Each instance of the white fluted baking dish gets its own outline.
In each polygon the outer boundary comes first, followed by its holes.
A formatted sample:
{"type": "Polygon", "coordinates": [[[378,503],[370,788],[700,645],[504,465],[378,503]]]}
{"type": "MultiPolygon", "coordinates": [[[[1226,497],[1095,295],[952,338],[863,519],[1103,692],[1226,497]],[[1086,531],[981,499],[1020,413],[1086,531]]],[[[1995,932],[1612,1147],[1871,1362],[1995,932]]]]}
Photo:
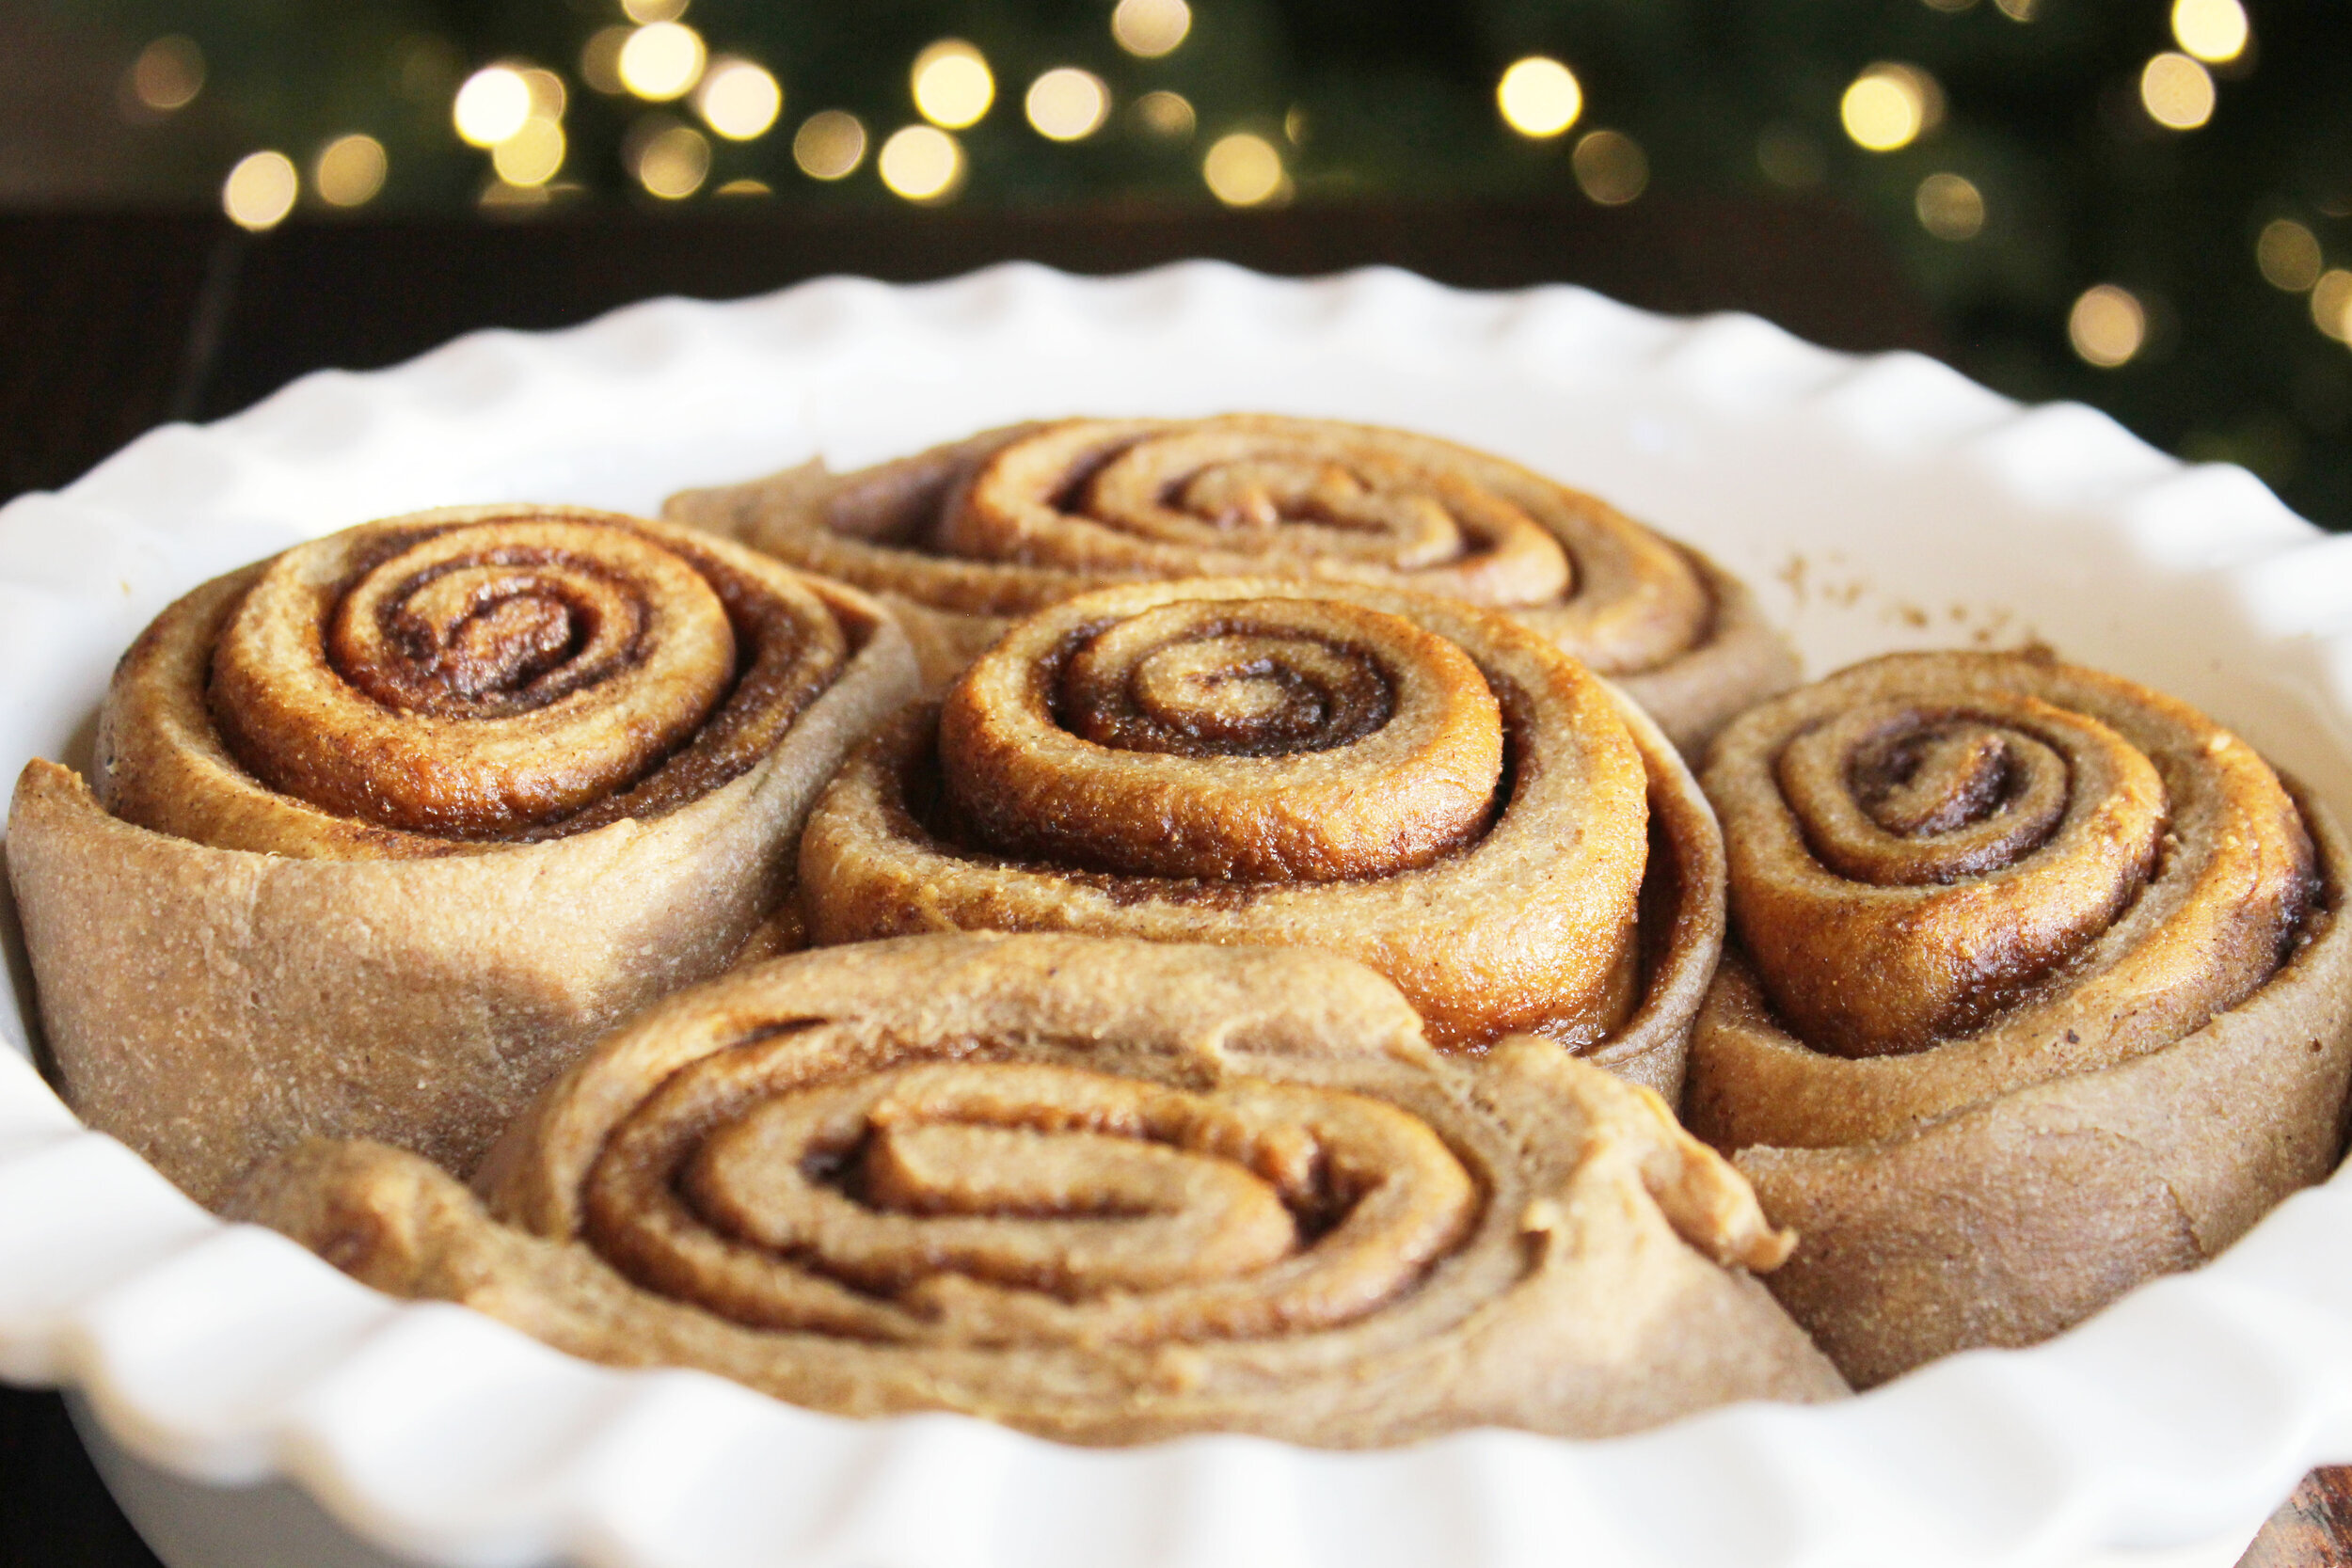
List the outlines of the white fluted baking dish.
{"type": "MultiPolygon", "coordinates": [[[[173,1564],[380,1562],[375,1547],[444,1563],[994,1568],[1592,1563],[1677,1568],[2227,1563],[2309,1465],[2352,1458],[2352,1179],[2297,1196],[2212,1267],[2150,1286],[2047,1347],[1958,1356],[1838,1407],[1726,1409],[1634,1438],[1586,1445],[1478,1432],[1396,1452],[1337,1456],[1225,1437],[1117,1453],[1076,1451],[949,1416],[858,1424],[800,1412],[698,1373],[612,1371],[573,1361],[465,1309],[384,1299],[271,1234],[218,1225],[115,1143],[79,1128],[18,1050],[0,1051],[0,1378],[70,1386],[109,1479],[173,1564]]],[[[1750,578],[1817,673],[1886,648],[2046,642],[2199,703],[2352,815],[2352,540],[2323,537],[2239,469],[2181,467],[2084,407],[2020,408],[1922,357],[1831,355],[1744,316],[1667,321],[1570,288],[1471,295],[1384,270],[1295,283],[1200,262],[1104,282],[1013,265],[924,288],[834,279],[726,306],[660,300],[546,337],[483,332],[386,372],[312,375],[231,420],[153,432],[60,494],[24,497],[0,515],[0,775],[37,753],[85,761],[89,721],[115,655],[177,593],[296,539],[423,505],[527,499],[651,511],[671,489],[745,477],[817,452],[850,466],[1024,416],[1273,410],[1406,425],[1497,451],[1605,495],[1750,578]]],[[[0,1032],[24,1048],[31,1002],[20,952],[0,1032]]]]}

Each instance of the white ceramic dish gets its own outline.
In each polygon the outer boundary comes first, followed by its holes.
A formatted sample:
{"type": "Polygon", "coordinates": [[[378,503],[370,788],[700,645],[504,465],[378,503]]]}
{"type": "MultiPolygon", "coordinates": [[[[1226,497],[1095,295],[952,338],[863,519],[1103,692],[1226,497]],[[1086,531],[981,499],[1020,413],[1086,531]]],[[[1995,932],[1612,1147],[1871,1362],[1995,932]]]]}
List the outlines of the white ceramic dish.
{"type": "MultiPolygon", "coordinates": [[[[2310,1464],[2352,1458],[2352,1177],[2295,1197],[2213,1267],[2152,1286],[2047,1347],[1954,1358],[1838,1407],[1726,1409],[1632,1439],[1583,1445],[1479,1432],[1397,1452],[1337,1456],[1225,1437],[1112,1454],[1072,1450],[946,1416],[859,1424],[807,1414],[692,1372],[616,1373],[570,1360],[467,1310],[381,1298],[275,1236],[216,1224],[116,1144],[81,1130],[17,1051],[0,1051],[0,1378],[73,1386],[109,1479],[174,1564],[375,1561],[352,1537],[436,1563],[925,1568],[1603,1563],[1674,1566],[2226,1564],[2310,1464]]],[[[0,515],[0,776],[34,753],[75,755],[115,654],[176,593],[294,539],[424,504],[524,499],[650,509],[673,487],[748,476],[815,451],[853,464],[1025,415],[1275,409],[1406,424],[1497,450],[1608,495],[1750,578],[1817,672],[1887,647],[2043,640],[2198,702],[2352,812],[2352,538],[2325,539],[2237,469],[2182,467],[2082,407],[2021,408],[1918,356],[1841,357],[1744,317],[1670,322],[1568,288],[1475,296],[1382,270],[1303,284],[1193,263],[1109,282],[1014,265],[921,289],[835,279],[735,305],[654,302],[548,337],[480,333],[391,372],[312,376],[229,421],[154,432],[59,495],[24,497],[0,515]]],[[[23,965],[0,1031],[25,1043],[23,965]]]]}

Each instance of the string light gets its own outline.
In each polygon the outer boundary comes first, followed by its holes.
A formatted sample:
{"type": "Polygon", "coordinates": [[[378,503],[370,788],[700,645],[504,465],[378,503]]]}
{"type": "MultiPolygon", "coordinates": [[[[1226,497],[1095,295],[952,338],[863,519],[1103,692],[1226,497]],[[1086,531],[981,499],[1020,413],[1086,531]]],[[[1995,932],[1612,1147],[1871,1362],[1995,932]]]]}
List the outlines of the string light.
{"type": "Polygon", "coordinates": [[[582,47],[580,62],[581,79],[594,90],[608,96],[621,96],[628,90],[620,74],[619,63],[622,52],[636,30],[630,26],[615,24],[601,28],[591,35],[582,47]]]}
{"type": "Polygon", "coordinates": [[[2256,249],[2257,263],[2265,280],[2278,289],[2294,293],[2308,291],[2317,282],[2323,268],[2323,253],[2319,241],[2308,227],[2292,219],[2279,218],[2266,225],[2259,237],[2256,249]]]}
{"type": "Polygon", "coordinates": [[[634,159],[634,171],[642,186],[653,197],[666,200],[680,200],[694,194],[707,177],[711,155],[709,142],[693,128],[673,122],[644,137],[634,159]]]}
{"type": "Polygon", "coordinates": [[[2310,304],[2313,324],[2326,335],[2340,341],[2352,341],[2352,271],[2339,268],[2328,270],[2320,276],[2312,288],[2310,304]]]}
{"type": "Polygon", "coordinates": [[[1218,200],[1232,206],[1254,206],[1269,201],[1281,193],[1286,182],[1280,153],[1270,142],[1252,133],[1232,133],[1215,142],[1203,160],[1202,170],[1205,182],[1218,200]]]}
{"type": "Polygon", "coordinates": [[[934,124],[950,130],[967,128],[984,117],[993,102],[995,82],[984,57],[977,48],[962,40],[949,39],[936,41],[918,54],[911,72],[912,94],[918,111],[934,124]]]}
{"type": "Polygon", "coordinates": [[[1879,62],[1866,69],[1844,92],[1840,104],[1840,119],[1850,138],[1867,150],[1885,152],[1904,148],[1939,123],[1943,115],[1943,91],[1932,76],[1916,67],[1899,62],[1879,62]]]}
{"type": "Polygon", "coordinates": [[[383,144],[372,135],[353,132],[328,141],[312,161],[312,183],[322,199],[331,206],[349,209],[364,205],[379,193],[388,175],[389,158],[383,144]]]}
{"type": "Polygon", "coordinates": [[[1975,238],[1984,228],[1987,208],[1979,186],[1961,175],[1941,171],[1924,178],[1915,192],[1915,211],[1921,225],[1930,234],[1946,241],[1960,242],[1975,238]]]}
{"type": "Polygon", "coordinates": [[[723,59],[710,65],[694,95],[696,109],[714,133],[733,140],[747,141],[760,136],[772,127],[783,108],[784,94],[774,76],[756,63],[740,59],[723,59]]]}
{"type": "Polygon", "coordinates": [[[1597,129],[1580,138],[1571,156],[1571,167],[1578,183],[1588,198],[1605,207],[1627,204],[1641,197],[1649,181],[1649,165],[1644,150],[1629,136],[1614,130],[1597,129]]]}
{"type": "Polygon", "coordinates": [[[1169,139],[1188,139],[1195,132],[1197,120],[1192,103],[1181,94],[1162,89],[1147,93],[1135,102],[1133,112],[1139,123],[1152,135],[1169,139]]]}
{"type": "Polygon", "coordinates": [[[493,148],[515,135],[532,116],[533,105],[532,89],[519,71],[502,64],[478,70],[464,81],[452,103],[453,124],[461,139],[479,148],[493,148]]]}
{"type": "Polygon", "coordinates": [[[1090,72],[1074,67],[1058,67],[1041,73],[1031,85],[1024,101],[1027,120],[1038,133],[1056,141],[1075,141],[1092,135],[1107,119],[1111,94],[1102,79],[1090,72]]]}
{"type": "Polygon", "coordinates": [[[188,105],[199,96],[206,79],[206,62],[199,47],[185,36],[170,35],[151,40],[135,57],[128,77],[132,96],[148,110],[159,114],[172,113],[188,105]]]}
{"type": "Polygon", "coordinates": [[[299,177],[294,165],[284,153],[273,150],[253,152],[235,165],[222,186],[222,207],[230,220],[249,230],[259,231],[277,227],[292,211],[299,192],[299,177]]]}
{"type": "Polygon", "coordinates": [[[492,153],[493,167],[500,179],[512,185],[526,187],[544,185],[560,171],[567,152],[565,135],[558,121],[533,115],[514,135],[497,145],[492,153]]]}
{"type": "Polygon", "coordinates": [[[2183,51],[2201,61],[2213,64],[2224,64],[2237,59],[2245,51],[2251,30],[2240,0],[2175,0],[2171,13],[2171,29],[2183,51]]]}
{"type": "Polygon", "coordinates": [[[964,170],[963,155],[954,136],[930,125],[910,125],[893,134],[884,143],[878,157],[878,170],[886,188],[910,200],[923,202],[946,199],[959,188],[964,170]]]}
{"type": "Polygon", "coordinates": [[[2173,130],[2189,131],[2208,123],[2216,107],[2217,95],[2214,81],[2202,63],[2184,54],[2165,52],[2151,58],[2141,73],[2140,98],[2147,114],[2158,124],[2173,130]]]}
{"type": "Polygon", "coordinates": [[[2076,354],[2085,361],[2099,368],[2117,368],[2132,360],[2144,346],[2147,335],[2147,313],[2140,300],[2130,291],[2112,284],[2100,284],[2086,291],[2075,300],[2068,318],[2068,336],[2076,354]]]}
{"type": "Polygon", "coordinates": [[[795,164],[809,177],[829,182],[846,178],[862,164],[868,141],[865,126],[855,116],[841,110],[824,110],[804,120],[794,136],[792,148],[795,164]]]}
{"type": "Polygon", "coordinates": [[[1193,21],[1186,0],[1120,0],[1110,21],[1114,39],[1124,51],[1142,58],[1158,58],[1174,51],[1187,36],[1193,21]]]}
{"type": "Polygon", "coordinates": [[[1517,60],[1502,72],[1496,88],[1497,104],[1507,125],[1523,136],[1538,139],[1556,136],[1566,131],[1581,114],[1583,96],[1578,79],[1565,64],[1549,56],[1534,55],[1517,60]]]}
{"type": "Polygon", "coordinates": [[[672,102],[691,90],[703,74],[707,57],[704,41],[694,29],[674,21],[656,22],[636,29],[623,44],[616,64],[617,73],[628,91],[645,102],[672,102]]]}

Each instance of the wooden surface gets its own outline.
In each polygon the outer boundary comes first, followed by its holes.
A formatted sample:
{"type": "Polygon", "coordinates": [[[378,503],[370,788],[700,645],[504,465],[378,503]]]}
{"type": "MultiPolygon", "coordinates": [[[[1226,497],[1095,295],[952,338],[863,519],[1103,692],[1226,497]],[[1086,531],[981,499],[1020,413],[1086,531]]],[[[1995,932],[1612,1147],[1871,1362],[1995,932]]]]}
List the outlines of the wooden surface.
{"type": "MultiPolygon", "coordinates": [[[[1151,211],[700,213],[692,216],[602,213],[520,223],[389,219],[302,225],[251,238],[202,215],[0,214],[0,497],[63,484],[154,423],[230,414],[309,370],[390,364],[477,326],[556,327],[651,294],[738,297],[833,272],[914,282],[1019,257],[1087,273],[1118,273],[1190,256],[1215,256],[1274,273],[1307,276],[1385,262],[1470,288],[1573,281],[1666,312],[1750,309],[1821,344],[1854,350],[1945,346],[1876,237],[1844,212],[1802,203],[1652,200],[1625,208],[1377,206],[1255,213],[1151,211]]],[[[150,1568],[156,1562],[111,1503],[53,1394],[0,1388],[0,1568],[150,1568]]],[[[2247,1555],[2245,1568],[2352,1568],[2352,1470],[2322,1470],[2308,1479],[2247,1555]]]]}

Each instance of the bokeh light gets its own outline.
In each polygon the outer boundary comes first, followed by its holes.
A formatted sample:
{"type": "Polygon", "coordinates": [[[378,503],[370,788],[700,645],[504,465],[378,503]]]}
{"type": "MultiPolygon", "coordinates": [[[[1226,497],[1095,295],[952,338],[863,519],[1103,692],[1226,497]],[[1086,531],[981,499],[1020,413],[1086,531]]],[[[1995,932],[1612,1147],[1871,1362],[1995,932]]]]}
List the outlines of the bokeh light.
{"type": "Polygon", "coordinates": [[[517,65],[515,69],[523,81],[531,98],[531,117],[560,121],[567,108],[568,95],[563,78],[553,71],[542,68],[517,65]]]}
{"type": "Polygon", "coordinates": [[[2011,21],[2023,24],[2034,21],[2039,14],[2041,0],[1994,0],[1996,8],[2011,21]]]}
{"type": "Polygon", "coordinates": [[[733,140],[747,141],[761,136],[773,126],[783,108],[784,93],[774,75],[753,61],[730,58],[715,61],[706,72],[693,97],[697,111],[716,134],[733,140]]]}
{"type": "Polygon", "coordinates": [[[1964,176],[1940,171],[1923,179],[1915,192],[1915,212],[1922,227],[1934,237],[1955,243],[1973,239],[1982,231],[1986,219],[1986,205],[1980,189],[1964,176]]]}
{"type": "Polygon", "coordinates": [[[511,136],[493,149],[492,163],[498,177],[510,184],[526,187],[543,185],[561,170],[566,154],[566,137],[559,122],[533,115],[511,136]]]}
{"type": "Polygon", "coordinates": [[[1557,59],[1537,55],[1518,59],[1502,72],[1496,89],[1497,103],[1506,123],[1518,134],[1534,139],[1557,136],[1573,125],[1583,108],[1583,94],[1574,72],[1557,59]]]}
{"type": "Polygon", "coordinates": [[[2145,345],[2148,324],[2146,309],[2136,294],[2117,285],[2100,284],[2085,291],[2074,302],[2068,318],[2068,336],[2076,354],[2087,363],[2101,368],[2117,368],[2132,360],[2145,345]]]}
{"type": "Polygon", "coordinates": [[[850,175],[863,162],[867,145],[867,135],[862,120],[846,111],[828,109],[810,116],[796,132],[792,146],[794,161],[803,173],[821,181],[837,181],[850,175]]]}
{"type": "Polygon", "coordinates": [[[2171,29],[2181,50],[2203,62],[2218,64],[2233,61],[2242,55],[2249,39],[2249,24],[2240,0],[2175,0],[2171,13],[2171,29]]]}
{"type": "Polygon", "coordinates": [[[491,149],[515,135],[532,116],[533,105],[532,89],[520,72],[510,66],[495,65],[474,71],[461,86],[453,102],[452,118],[458,135],[469,145],[491,149]]]}
{"type": "Polygon", "coordinates": [[[1756,147],[1757,167],[1774,183],[1793,189],[1805,189],[1820,184],[1828,175],[1827,154],[1819,141],[1805,131],[1789,125],[1768,126],[1758,136],[1756,147]]]}
{"type": "Polygon", "coordinates": [[[292,160],[277,150],[253,152],[237,163],[224,182],[221,197],[223,210],[230,219],[244,229],[258,231],[274,228],[292,212],[299,192],[299,175],[292,160]]]}
{"type": "Polygon", "coordinates": [[[1056,141],[1073,141],[1089,136],[1103,125],[1110,110],[1110,92],[1102,79],[1091,72],[1074,67],[1058,67],[1041,73],[1031,85],[1024,101],[1027,120],[1038,133],[1056,141]]]}
{"type": "Polygon", "coordinates": [[[329,205],[348,209],[364,205],[380,193],[389,169],[386,148],[374,136],[354,132],[331,139],[319,151],[312,162],[312,184],[321,198],[329,205]]]}
{"type": "Polygon", "coordinates": [[[994,99],[993,76],[980,52],[963,40],[948,39],[934,42],[919,53],[911,71],[911,87],[917,110],[933,124],[949,129],[961,129],[976,123],[986,115],[994,99]]]}
{"type": "Polygon", "coordinates": [[[1942,120],[1944,94],[1932,76],[1916,67],[1899,62],[1879,62],[1868,67],[1848,87],[1840,101],[1840,120],[1850,138],[1867,150],[1885,152],[1906,147],[1942,120]]]}
{"type": "Polygon", "coordinates": [[[709,142],[691,127],[672,123],[643,139],[636,150],[633,170],[640,183],[648,194],[665,200],[680,200],[697,192],[708,175],[711,154],[709,142]]]}
{"type": "Polygon", "coordinates": [[[1111,30],[1116,42],[1129,54],[1144,58],[1158,58],[1174,51],[1185,39],[1193,22],[1186,0],[1120,0],[1111,15],[1111,30]]]}
{"type": "Polygon", "coordinates": [[[1281,193],[1286,182],[1280,153],[1268,140],[1250,133],[1233,133],[1220,138],[1208,150],[1202,165],[1203,179],[1214,196],[1220,201],[1232,206],[1253,206],[1266,202],[1281,193]]]}
{"type": "Polygon", "coordinates": [[[763,198],[772,196],[772,188],[762,181],[751,178],[736,178],[728,181],[715,189],[714,196],[727,198],[763,198]]]}
{"type": "Polygon", "coordinates": [[[1135,102],[1133,112],[1137,121],[1152,135],[1169,139],[1188,139],[1196,131],[1197,118],[1191,103],[1178,92],[1160,89],[1144,94],[1135,102]]]}
{"type": "Polygon", "coordinates": [[[632,22],[642,24],[675,22],[688,10],[688,0],[621,0],[621,9],[632,22]]]}
{"type": "Polygon", "coordinates": [[[580,61],[580,78],[595,91],[610,96],[621,96],[628,90],[620,73],[620,58],[624,49],[636,29],[628,25],[616,24],[600,28],[591,35],[582,47],[580,61]]]}
{"type": "Polygon", "coordinates": [[[188,105],[200,94],[206,76],[206,63],[201,51],[192,39],[171,34],[150,42],[135,59],[128,77],[132,96],[148,110],[157,113],[171,113],[188,105]]]}
{"type": "Polygon", "coordinates": [[[692,28],[676,22],[658,22],[637,28],[622,45],[616,67],[620,79],[629,93],[650,102],[671,102],[691,90],[702,76],[707,55],[701,36],[692,28]]]}
{"type": "Polygon", "coordinates": [[[2298,293],[2310,290],[2317,282],[2323,268],[2323,252],[2319,241],[2308,227],[2292,219],[2281,218],[2265,225],[2258,240],[2256,249],[2257,263],[2265,280],[2282,291],[2298,293]]]}
{"type": "Polygon", "coordinates": [[[951,197],[960,186],[964,171],[963,152],[954,137],[930,125],[911,125],[897,131],[884,142],[878,157],[878,170],[884,185],[896,194],[914,202],[942,200],[951,197]]]}
{"type": "Polygon", "coordinates": [[[1645,151],[1631,136],[1611,129],[1596,129],[1579,139],[1571,157],[1571,167],[1580,187],[1592,201],[1604,206],[1623,205],[1637,199],[1647,187],[1651,170],[1645,151]]]}
{"type": "Polygon", "coordinates": [[[2320,276],[2312,291],[2311,309],[2313,323],[2323,333],[2340,341],[2352,342],[2352,270],[2338,268],[2328,270],[2320,276]]]}
{"type": "Polygon", "coordinates": [[[2217,94],[2213,79],[2203,65],[2185,54],[2165,52],[2151,58],[2142,71],[2139,87],[2141,103],[2152,120],[2171,130],[2185,131],[2199,128],[2209,122],[2216,106],[2217,94]]]}

